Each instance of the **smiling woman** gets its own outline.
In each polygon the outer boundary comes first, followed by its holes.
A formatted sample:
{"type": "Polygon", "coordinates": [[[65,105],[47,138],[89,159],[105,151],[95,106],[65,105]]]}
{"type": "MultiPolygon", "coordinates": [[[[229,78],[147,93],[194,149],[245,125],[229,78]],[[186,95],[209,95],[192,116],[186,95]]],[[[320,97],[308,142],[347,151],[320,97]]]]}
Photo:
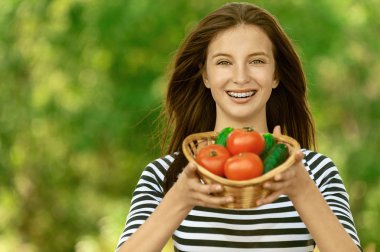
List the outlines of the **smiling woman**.
{"type": "Polygon", "coordinates": [[[256,251],[264,252],[283,251],[312,251],[316,245],[323,251],[357,251],[361,249],[348,202],[348,196],[338,171],[331,159],[310,149],[314,148],[314,126],[306,98],[306,81],[300,60],[289,39],[275,18],[265,10],[249,3],[229,3],[214,11],[201,20],[184,41],[177,53],[167,92],[166,107],[168,126],[163,136],[171,136],[166,155],[148,164],[142,174],[134,192],[125,228],[119,240],[117,251],[160,251],[169,239],[173,238],[175,251],[256,251]],[[255,208],[241,209],[226,209],[221,207],[234,201],[233,196],[219,194],[224,188],[219,184],[206,184],[201,181],[193,163],[188,163],[181,148],[184,139],[190,134],[209,131],[220,131],[226,127],[241,128],[252,126],[260,133],[272,132],[278,136],[283,132],[297,140],[303,149],[294,153],[294,161],[288,169],[276,174],[272,180],[262,184],[270,193],[256,200],[255,208]]]}
{"type": "Polygon", "coordinates": [[[272,43],[264,31],[260,28],[254,25],[249,25],[241,24],[236,27],[230,28],[219,33],[209,44],[205,69],[202,74],[204,83],[210,90],[213,98],[216,104],[216,116],[215,131],[221,131],[226,124],[236,128],[242,125],[255,125],[255,129],[261,132],[268,132],[266,116],[266,103],[270,96],[273,88],[277,88],[278,82],[275,72],[275,61],[272,49],[272,43]]]}

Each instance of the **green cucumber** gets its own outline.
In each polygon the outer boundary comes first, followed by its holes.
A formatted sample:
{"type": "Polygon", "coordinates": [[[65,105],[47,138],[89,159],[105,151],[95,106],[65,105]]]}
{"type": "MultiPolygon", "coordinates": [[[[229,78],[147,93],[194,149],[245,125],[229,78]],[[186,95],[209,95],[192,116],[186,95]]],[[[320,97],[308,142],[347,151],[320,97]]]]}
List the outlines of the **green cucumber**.
{"type": "Polygon", "coordinates": [[[265,145],[264,149],[260,155],[261,159],[264,160],[268,154],[269,152],[275,144],[275,140],[272,134],[270,133],[264,133],[262,135],[265,141],[265,145]]]}
{"type": "Polygon", "coordinates": [[[266,173],[273,169],[284,162],[287,158],[289,154],[289,152],[287,146],[283,143],[276,143],[269,152],[263,163],[264,167],[264,173],[266,173]]]}
{"type": "Polygon", "coordinates": [[[223,129],[218,135],[215,141],[215,145],[216,144],[226,147],[226,142],[229,135],[229,134],[235,129],[231,127],[227,127],[223,129]]]}

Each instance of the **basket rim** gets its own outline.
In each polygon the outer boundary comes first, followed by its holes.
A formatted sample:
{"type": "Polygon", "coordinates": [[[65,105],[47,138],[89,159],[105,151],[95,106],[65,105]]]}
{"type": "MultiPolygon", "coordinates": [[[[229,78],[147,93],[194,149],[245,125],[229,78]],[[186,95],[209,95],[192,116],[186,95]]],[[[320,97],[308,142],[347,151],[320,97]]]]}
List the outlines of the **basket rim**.
{"type": "Polygon", "coordinates": [[[215,131],[210,131],[208,132],[195,133],[190,135],[185,138],[182,144],[182,149],[184,154],[188,161],[195,164],[199,173],[211,179],[215,182],[219,183],[223,185],[227,185],[237,187],[243,187],[251,185],[259,184],[272,178],[277,174],[282,172],[286,170],[295,162],[296,158],[296,153],[300,150],[300,146],[298,142],[293,138],[289,136],[285,135],[273,135],[278,142],[282,142],[288,145],[289,152],[289,156],[283,163],[272,170],[258,177],[247,180],[232,180],[216,175],[212,173],[202,166],[196,162],[193,156],[190,152],[188,148],[189,143],[195,140],[202,138],[207,138],[214,139],[219,133],[215,131]]]}

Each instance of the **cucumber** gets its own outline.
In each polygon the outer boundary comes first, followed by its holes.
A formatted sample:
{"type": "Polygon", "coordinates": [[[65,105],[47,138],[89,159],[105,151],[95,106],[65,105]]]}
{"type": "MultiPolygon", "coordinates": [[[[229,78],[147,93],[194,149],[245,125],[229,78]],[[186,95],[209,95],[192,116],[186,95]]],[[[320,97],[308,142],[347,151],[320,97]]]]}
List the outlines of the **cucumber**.
{"type": "Polygon", "coordinates": [[[216,144],[226,147],[226,142],[229,135],[229,134],[235,129],[231,127],[227,127],[223,129],[218,135],[215,141],[215,145],[216,144]]]}
{"type": "Polygon", "coordinates": [[[264,167],[264,173],[266,173],[273,169],[284,162],[287,158],[289,154],[289,153],[288,149],[286,145],[282,143],[276,143],[269,152],[263,163],[264,167]]]}
{"type": "Polygon", "coordinates": [[[275,140],[272,134],[270,133],[264,133],[262,135],[265,141],[265,145],[264,149],[260,155],[261,159],[264,160],[268,154],[269,152],[275,144],[275,140]]]}

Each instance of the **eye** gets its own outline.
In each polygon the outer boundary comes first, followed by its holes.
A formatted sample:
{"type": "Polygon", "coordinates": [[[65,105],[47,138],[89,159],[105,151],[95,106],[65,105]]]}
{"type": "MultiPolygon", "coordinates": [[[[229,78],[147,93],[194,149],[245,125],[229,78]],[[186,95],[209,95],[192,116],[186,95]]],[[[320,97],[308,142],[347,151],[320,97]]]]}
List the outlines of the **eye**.
{"type": "Polygon", "coordinates": [[[229,61],[225,60],[219,60],[218,62],[217,60],[217,65],[228,65],[231,63],[229,61]]]}
{"type": "Polygon", "coordinates": [[[259,59],[255,59],[249,62],[252,64],[261,64],[265,63],[263,60],[259,59]]]}

